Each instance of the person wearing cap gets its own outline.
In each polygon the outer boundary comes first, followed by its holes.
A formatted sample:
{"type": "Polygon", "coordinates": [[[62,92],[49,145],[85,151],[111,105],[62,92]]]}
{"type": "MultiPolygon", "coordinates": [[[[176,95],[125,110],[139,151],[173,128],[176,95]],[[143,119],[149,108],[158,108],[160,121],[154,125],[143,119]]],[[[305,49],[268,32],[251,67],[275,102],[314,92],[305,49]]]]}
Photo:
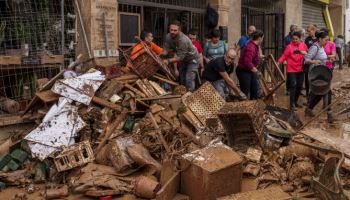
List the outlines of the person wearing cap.
{"type": "Polygon", "coordinates": [[[240,91],[240,90],[235,83],[230,77],[230,74],[233,73],[234,69],[234,61],[237,55],[236,51],[233,49],[229,49],[225,54],[224,56],[218,57],[210,61],[205,68],[204,72],[203,73],[203,79],[210,82],[221,96],[225,99],[228,97],[229,89],[232,89],[236,95],[237,95],[242,99],[246,99],[246,97],[244,93],[240,91]]]}
{"type": "Polygon", "coordinates": [[[286,69],[287,73],[287,78],[290,82],[289,81],[288,89],[290,92],[290,104],[289,106],[291,111],[295,111],[296,107],[301,107],[298,101],[301,91],[304,79],[304,76],[302,66],[304,61],[304,57],[307,53],[307,46],[301,42],[301,32],[294,32],[292,35],[292,41],[286,48],[282,56],[281,56],[278,61],[281,65],[285,61],[287,61],[286,69]]]}
{"type": "MultiPolygon", "coordinates": [[[[308,52],[305,56],[305,63],[310,65],[309,77],[310,85],[310,91],[308,105],[305,111],[305,115],[310,117],[314,117],[313,109],[318,103],[321,99],[327,96],[326,101],[324,107],[331,104],[331,92],[330,87],[331,77],[329,79],[329,73],[331,75],[331,71],[326,65],[328,58],[324,48],[327,43],[329,39],[328,33],[324,31],[316,32],[317,42],[311,46],[308,52]]],[[[331,108],[329,106],[328,110],[327,115],[328,122],[332,123],[334,120],[332,114],[331,108]]]]}

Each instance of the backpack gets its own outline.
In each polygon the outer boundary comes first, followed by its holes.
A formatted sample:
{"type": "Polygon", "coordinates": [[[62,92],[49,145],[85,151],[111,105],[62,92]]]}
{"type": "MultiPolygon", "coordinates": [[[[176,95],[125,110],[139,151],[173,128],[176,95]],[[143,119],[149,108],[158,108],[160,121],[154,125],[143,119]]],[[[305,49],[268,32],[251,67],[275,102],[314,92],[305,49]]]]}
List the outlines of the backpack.
{"type": "Polygon", "coordinates": [[[218,24],[219,15],[217,11],[208,4],[207,7],[206,12],[204,18],[205,24],[208,29],[212,29],[216,27],[218,24]]]}

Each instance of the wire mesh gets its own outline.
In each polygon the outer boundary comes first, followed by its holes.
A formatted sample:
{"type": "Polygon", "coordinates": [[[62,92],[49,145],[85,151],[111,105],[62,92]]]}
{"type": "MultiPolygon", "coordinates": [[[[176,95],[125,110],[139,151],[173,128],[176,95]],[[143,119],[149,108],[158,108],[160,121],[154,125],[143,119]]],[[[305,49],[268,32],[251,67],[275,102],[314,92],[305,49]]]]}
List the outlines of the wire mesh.
{"type": "MultiPolygon", "coordinates": [[[[24,109],[26,104],[35,94],[38,88],[38,79],[46,78],[50,79],[60,71],[66,62],[68,63],[70,58],[74,58],[74,46],[76,39],[75,26],[76,26],[73,1],[55,0],[22,0],[10,1],[0,0],[0,95],[1,99],[11,99],[16,101],[21,104],[20,109],[24,109]]],[[[0,102],[0,114],[6,113],[2,102],[0,102]]]]}

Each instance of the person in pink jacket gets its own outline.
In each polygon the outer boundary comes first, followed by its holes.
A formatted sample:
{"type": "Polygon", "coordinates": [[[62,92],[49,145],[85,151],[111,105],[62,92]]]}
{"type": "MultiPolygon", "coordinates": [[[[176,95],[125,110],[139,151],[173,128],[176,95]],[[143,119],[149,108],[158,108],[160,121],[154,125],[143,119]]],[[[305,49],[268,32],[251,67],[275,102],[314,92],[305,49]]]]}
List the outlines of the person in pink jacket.
{"type": "Polygon", "coordinates": [[[302,67],[304,60],[304,56],[307,52],[308,48],[301,40],[301,32],[294,32],[292,35],[292,41],[286,48],[283,54],[278,61],[281,65],[285,61],[287,61],[286,69],[287,71],[287,78],[290,82],[289,81],[290,101],[290,110],[295,112],[296,107],[302,107],[297,103],[300,95],[304,79],[304,75],[302,67]]]}

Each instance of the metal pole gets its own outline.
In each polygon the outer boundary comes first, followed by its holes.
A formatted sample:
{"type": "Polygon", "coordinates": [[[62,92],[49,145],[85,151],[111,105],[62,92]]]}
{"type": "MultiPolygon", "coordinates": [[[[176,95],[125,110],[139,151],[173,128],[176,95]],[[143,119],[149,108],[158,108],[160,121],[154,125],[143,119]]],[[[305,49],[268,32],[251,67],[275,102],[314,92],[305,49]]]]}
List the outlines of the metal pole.
{"type": "MultiPolygon", "coordinates": [[[[64,8],[64,0],[61,0],[61,54],[64,55],[65,39],[64,33],[65,29],[64,8]]],[[[61,68],[63,67],[62,65],[61,68]]]]}
{"type": "Polygon", "coordinates": [[[81,27],[84,38],[85,44],[88,51],[89,58],[92,58],[92,56],[89,44],[86,33],[83,21],[83,19],[81,15],[79,4],[77,0],[75,0],[75,6],[76,4],[78,14],[81,27]]]}

